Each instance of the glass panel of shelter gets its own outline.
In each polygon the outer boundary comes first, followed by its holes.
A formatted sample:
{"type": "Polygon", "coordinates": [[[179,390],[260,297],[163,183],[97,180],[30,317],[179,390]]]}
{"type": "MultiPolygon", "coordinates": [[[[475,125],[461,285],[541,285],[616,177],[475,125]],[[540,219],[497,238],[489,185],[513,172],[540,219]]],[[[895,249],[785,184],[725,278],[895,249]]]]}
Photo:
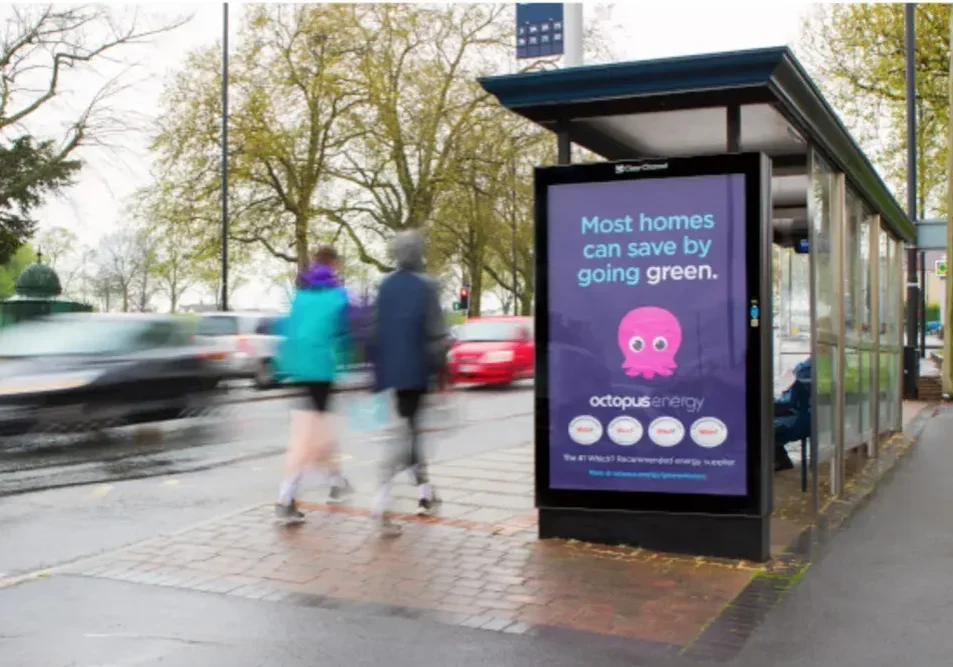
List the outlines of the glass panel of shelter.
{"type": "Polygon", "coordinates": [[[812,464],[814,493],[818,493],[817,474],[820,464],[834,459],[838,445],[842,443],[839,397],[842,385],[839,368],[843,363],[840,350],[842,304],[846,302],[841,291],[839,278],[841,266],[840,241],[841,227],[839,223],[843,207],[842,177],[819,155],[812,150],[808,207],[810,238],[810,259],[814,289],[812,293],[813,402],[812,411],[812,453],[816,453],[816,462],[812,464]]]}

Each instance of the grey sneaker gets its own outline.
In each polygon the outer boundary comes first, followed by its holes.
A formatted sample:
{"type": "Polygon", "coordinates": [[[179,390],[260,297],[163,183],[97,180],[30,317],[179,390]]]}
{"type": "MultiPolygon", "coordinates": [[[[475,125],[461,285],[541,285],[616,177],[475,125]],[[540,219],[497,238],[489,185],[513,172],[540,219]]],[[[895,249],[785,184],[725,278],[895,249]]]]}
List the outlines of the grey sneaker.
{"type": "Polygon", "coordinates": [[[386,538],[399,536],[402,532],[402,527],[398,524],[393,522],[388,516],[384,515],[385,516],[375,517],[375,519],[380,536],[386,538]]]}
{"type": "Polygon", "coordinates": [[[328,504],[339,504],[345,501],[347,497],[353,495],[354,489],[348,480],[344,479],[342,483],[331,487],[327,501],[328,504]]]}
{"type": "Polygon", "coordinates": [[[297,507],[295,501],[292,501],[289,505],[283,505],[276,502],[275,513],[277,519],[290,523],[296,523],[304,520],[304,515],[297,507]]]}

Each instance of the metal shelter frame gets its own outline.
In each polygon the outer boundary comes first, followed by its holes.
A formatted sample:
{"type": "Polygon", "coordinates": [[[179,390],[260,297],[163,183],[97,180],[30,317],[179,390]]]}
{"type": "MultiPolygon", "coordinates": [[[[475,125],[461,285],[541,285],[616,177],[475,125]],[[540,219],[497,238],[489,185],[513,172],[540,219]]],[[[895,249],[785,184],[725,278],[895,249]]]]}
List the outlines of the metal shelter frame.
{"type": "MultiPolygon", "coordinates": [[[[916,244],[917,229],[790,49],[779,47],[482,77],[479,83],[507,109],[557,134],[558,164],[571,164],[573,143],[609,161],[751,152],[764,152],[772,161],[772,216],[776,243],[793,237],[810,238],[812,357],[818,352],[818,312],[814,249],[817,243],[826,244],[835,259],[834,285],[844,286],[847,243],[841,231],[859,206],[870,226],[868,257],[883,257],[877,243],[916,244]],[[820,169],[830,175],[831,205],[820,211],[812,193],[820,169]],[[815,221],[821,214],[830,222],[830,237],[818,231],[815,221]]],[[[843,419],[845,412],[845,308],[837,307],[836,323],[824,344],[838,351],[833,363],[835,394],[831,486],[834,496],[841,495],[845,480],[845,452],[850,448],[865,445],[870,456],[877,456],[880,433],[899,429],[900,423],[879,424],[877,405],[873,405],[872,437],[845,447],[843,419]]],[[[864,344],[868,349],[902,351],[903,305],[902,281],[897,281],[897,294],[889,293],[889,309],[899,308],[899,340],[894,341],[877,327],[864,344]]],[[[811,447],[812,493],[815,511],[819,503],[817,425],[815,418],[811,447]]],[[[871,370],[874,389],[880,387],[880,360],[871,370]]],[[[875,266],[869,270],[872,281],[887,280],[875,266]]],[[[879,320],[883,308],[877,303],[867,309],[879,320]]],[[[815,363],[814,399],[817,395],[817,367],[815,363]]]]}

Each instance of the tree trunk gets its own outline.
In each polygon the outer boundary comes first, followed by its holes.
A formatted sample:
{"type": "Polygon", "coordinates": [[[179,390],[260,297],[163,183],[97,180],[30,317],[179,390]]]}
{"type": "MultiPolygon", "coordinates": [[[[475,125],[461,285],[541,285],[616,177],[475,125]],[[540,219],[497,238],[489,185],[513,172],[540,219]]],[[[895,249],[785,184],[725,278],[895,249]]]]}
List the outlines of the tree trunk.
{"type": "Polygon", "coordinates": [[[310,263],[310,255],[308,245],[308,218],[301,214],[295,214],[295,247],[299,271],[304,271],[310,263]]]}
{"type": "Polygon", "coordinates": [[[532,316],[532,308],[534,293],[531,289],[524,287],[520,295],[520,315],[525,316],[532,316]]]}
{"type": "Polygon", "coordinates": [[[470,272],[469,316],[478,317],[481,315],[481,303],[483,288],[483,262],[482,251],[477,258],[475,257],[469,266],[470,272]]]}

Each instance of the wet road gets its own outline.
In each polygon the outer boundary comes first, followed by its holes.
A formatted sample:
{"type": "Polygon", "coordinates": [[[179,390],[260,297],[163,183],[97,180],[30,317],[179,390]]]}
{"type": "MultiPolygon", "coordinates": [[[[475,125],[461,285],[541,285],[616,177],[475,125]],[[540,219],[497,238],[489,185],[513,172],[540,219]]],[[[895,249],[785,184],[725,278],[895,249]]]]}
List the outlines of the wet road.
{"type": "MultiPolygon", "coordinates": [[[[227,404],[209,418],[171,422],[161,425],[122,430],[107,438],[46,438],[32,445],[0,450],[0,527],[4,548],[0,550],[0,579],[74,560],[272,500],[275,493],[288,432],[289,412],[298,399],[284,397],[227,404]]],[[[438,421],[433,413],[426,443],[433,460],[444,460],[525,443],[531,439],[532,386],[524,385],[505,390],[462,390],[457,404],[438,421]]],[[[380,435],[355,432],[342,413],[339,432],[346,473],[358,489],[374,488],[383,448],[380,435]]],[[[338,412],[345,413],[348,402],[360,400],[366,395],[351,393],[339,394],[338,412]]]]}
{"type": "MultiPolygon", "coordinates": [[[[200,471],[242,461],[251,461],[281,455],[288,438],[289,411],[301,400],[274,392],[280,397],[263,399],[266,395],[245,391],[233,393],[225,404],[215,409],[210,416],[120,429],[104,434],[77,436],[47,436],[7,442],[0,446],[0,496],[71,486],[200,471]]],[[[505,422],[529,415],[532,409],[532,392],[528,385],[503,390],[467,389],[456,392],[444,409],[430,411],[427,415],[428,425],[440,438],[431,438],[436,448],[434,455],[440,457],[457,452],[461,455],[480,451],[482,441],[501,447],[499,437],[512,430],[505,422]]],[[[361,432],[354,428],[347,411],[359,401],[368,400],[364,392],[348,392],[337,395],[338,430],[343,450],[358,460],[376,459],[382,434],[361,432]]],[[[530,436],[528,430],[521,430],[522,439],[517,438],[512,444],[523,442],[530,436]]]]}

